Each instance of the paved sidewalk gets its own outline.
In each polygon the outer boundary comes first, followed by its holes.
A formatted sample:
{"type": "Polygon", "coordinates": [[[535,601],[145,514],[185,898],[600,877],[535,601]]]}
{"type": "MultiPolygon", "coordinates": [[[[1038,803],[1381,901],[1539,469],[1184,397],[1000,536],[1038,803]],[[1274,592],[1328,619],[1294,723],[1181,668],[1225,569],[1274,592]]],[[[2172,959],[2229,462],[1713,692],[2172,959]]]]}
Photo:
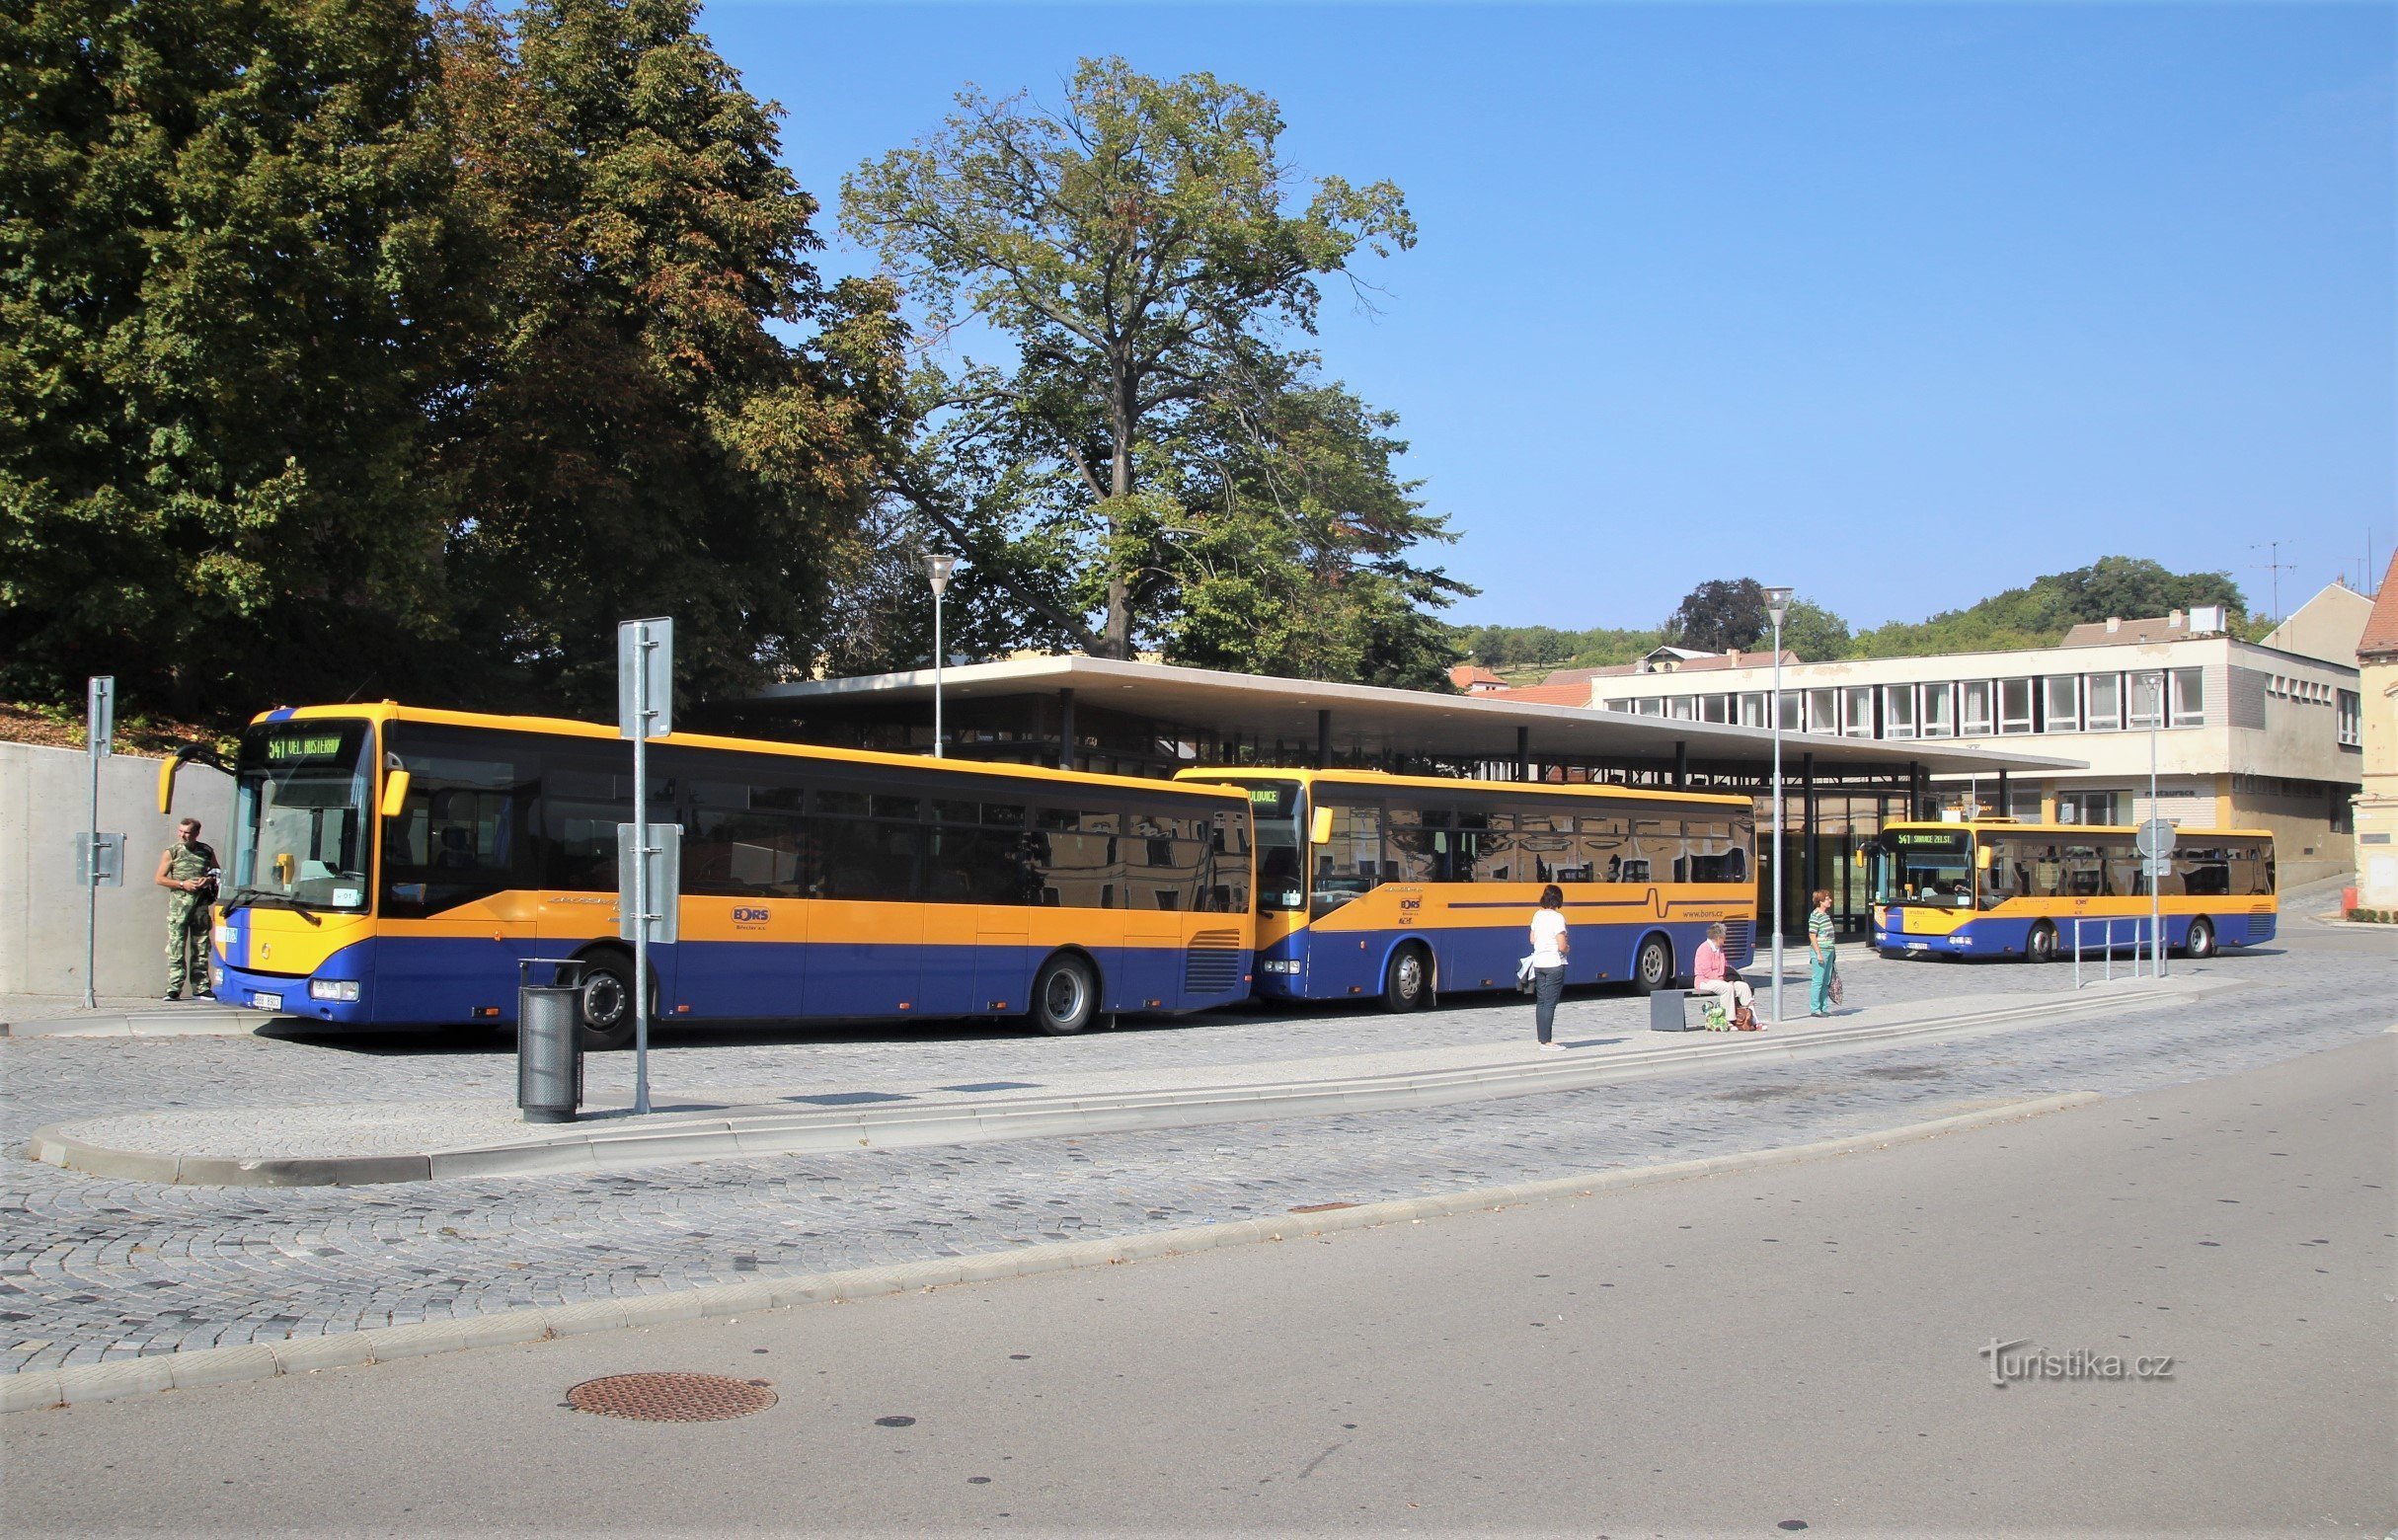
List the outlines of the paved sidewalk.
{"type": "Polygon", "coordinates": [[[1547,1055],[1522,1042],[1469,1042],[1239,1063],[1158,1064],[1016,1080],[947,1081],[937,1074],[883,1081],[874,1089],[746,1085],[683,1093],[637,1118],[621,1097],[605,1098],[576,1125],[525,1123],[508,1101],[494,1099],[227,1107],[119,1114],[51,1125],[36,1131],[29,1153],[51,1164],[99,1176],[207,1186],[326,1186],[627,1169],[658,1163],[873,1147],[899,1148],[1248,1121],[1320,1113],[1380,1112],[1571,1091],[1663,1074],[1688,1074],[2073,1020],[2093,1023],[2245,987],[2231,978],[2192,974],[2042,994],[1939,998],[1845,1011],[1829,1020],[1793,1022],[1755,1034],[1623,1032],[1561,1039],[1569,1051],[1547,1055]]]}
{"type": "Polygon", "coordinates": [[[173,1003],[150,997],[101,996],[92,1010],[85,1009],[80,996],[0,994],[0,1036],[20,1039],[41,1037],[139,1037],[247,1036],[273,1029],[287,1021],[296,1028],[301,1023],[208,1000],[187,998],[173,1003]]]}

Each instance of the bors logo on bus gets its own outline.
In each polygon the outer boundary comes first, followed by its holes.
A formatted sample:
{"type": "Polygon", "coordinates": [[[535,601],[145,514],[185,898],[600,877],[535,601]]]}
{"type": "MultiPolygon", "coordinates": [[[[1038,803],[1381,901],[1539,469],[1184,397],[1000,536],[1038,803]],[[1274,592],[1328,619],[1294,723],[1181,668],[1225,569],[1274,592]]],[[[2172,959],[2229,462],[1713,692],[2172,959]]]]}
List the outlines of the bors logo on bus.
{"type": "Polygon", "coordinates": [[[735,923],[741,925],[762,925],[769,920],[769,911],[761,907],[735,907],[732,911],[732,918],[735,923]]]}

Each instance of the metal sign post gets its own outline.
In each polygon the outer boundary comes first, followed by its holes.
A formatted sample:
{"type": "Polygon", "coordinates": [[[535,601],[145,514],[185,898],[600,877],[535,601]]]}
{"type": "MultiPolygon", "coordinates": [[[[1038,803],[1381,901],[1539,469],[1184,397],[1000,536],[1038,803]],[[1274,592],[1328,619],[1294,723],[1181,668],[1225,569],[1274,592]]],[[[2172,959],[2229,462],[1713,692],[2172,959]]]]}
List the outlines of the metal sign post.
{"type": "Polygon", "coordinates": [[[114,676],[91,676],[87,685],[87,750],[90,794],[89,816],[85,833],[90,853],[86,860],[87,931],[85,1009],[96,1009],[96,958],[97,892],[103,879],[100,824],[100,787],[101,761],[112,753],[114,726],[114,676]]]}
{"type": "MultiPolygon", "coordinates": [[[[2151,974],[2156,977],[2164,976],[2166,951],[2161,924],[2160,882],[2172,869],[2171,858],[2177,843],[2177,830],[2167,818],[2153,816],[2141,825],[2135,836],[2135,849],[2144,859],[2146,883],[2151,900],[2151,974]]],[[[2152,794],[2151,807],[2155,806],[2152,794]]]]}
{"type": "Polygon", "coordinates": [[[653,880],[664,840],[656,837],[659,826],[650,823],[646,747],[648,738],[672,732],[672,621],[667,618],[624,621],[619,625],[620,735],[633,740],[634,823],[619,826],[620,886],[619,899],[620,931],[633,941],[635,967],[636,1081],[635,1116],[651,1113],[648,1070],[649,1007],[649,943],[660,928],[658,911],[679,908],[674,894],[658,898],[653,880]],[[628,828],[636,834],[629,857],[624,838],[628,828]]]}

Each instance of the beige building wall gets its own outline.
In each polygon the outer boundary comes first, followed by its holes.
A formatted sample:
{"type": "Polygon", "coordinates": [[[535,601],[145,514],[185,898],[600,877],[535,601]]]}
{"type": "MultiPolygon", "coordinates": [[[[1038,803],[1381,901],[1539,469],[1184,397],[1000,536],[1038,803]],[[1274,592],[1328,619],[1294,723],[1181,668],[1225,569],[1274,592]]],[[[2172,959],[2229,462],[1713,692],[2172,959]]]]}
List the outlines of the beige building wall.
{"type": "Polygon", "coordinates": [[[2363,764],[2363,787],[2355,804],[2357,854],[2355,872],[2359,907],[2398,911],[2398,658],[2383,658],[2365,663],[2361,670],[2363,764]]]}
{"type": "MultiPolygon", "coordinates": [[[[82,750],[0,741],[0,992],[80,997],[85,989],[87,897],[73,878],[72,836],[89,823],[90,762],[82,750]]],[[[175,840],[175,824],[187,814],[202,820],[202,838],[228,857],[233,800],[231,777],[202,765],[187,765],[179,775],[173,813],[156,811],[157,759],[116,754],[102,761],[100,829],[127,835],[125,885],[99,888],[95,977],[99,995],[156,995],[164,989],[167,893],[152,884],[160,854],[175,840]]]]}
{"type": "Polygon", "coordinates": [[[2355,661],[2366,621],[2372,610],[2372,600],[2340,582],[2325,587],[2285,619],[2261,641],[2262,646],[2316,659],[2345,664],[2355,661]]]}

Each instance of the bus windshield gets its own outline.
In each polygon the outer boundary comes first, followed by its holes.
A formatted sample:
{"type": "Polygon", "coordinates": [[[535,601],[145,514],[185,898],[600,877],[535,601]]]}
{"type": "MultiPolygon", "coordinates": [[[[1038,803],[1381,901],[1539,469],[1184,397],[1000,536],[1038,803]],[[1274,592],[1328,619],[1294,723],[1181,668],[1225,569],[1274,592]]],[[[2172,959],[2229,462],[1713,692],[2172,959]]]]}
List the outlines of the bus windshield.
{"type": "Polygon", "coordinates": [[[1297,782],[1238,782],[1248,793],[1252,806],[1257,868],[1257,907],[1261,910],[1297,910],[1305,907],[1305,864],[1302,859],[1306,832],[1299,824],[1302,808],[1301,787],[1297,782]]]}
{"type": "Polygon", "coordinates": [[[249,904],[304,910],[363,911],[368,905],[367,843],[373,734],[368,723],[310,720],[253,725],[243,735],[237,765],[232,858],[222,902],[230,909],[249,904]]]}
{"type": "Polygon", "coordinates": [[[1965,830],[1896,829],[1884,832],[1872,899],[1875,904],[1961,908],[1973,908],[1974,869],[1972,834],[1965,830]]]}

